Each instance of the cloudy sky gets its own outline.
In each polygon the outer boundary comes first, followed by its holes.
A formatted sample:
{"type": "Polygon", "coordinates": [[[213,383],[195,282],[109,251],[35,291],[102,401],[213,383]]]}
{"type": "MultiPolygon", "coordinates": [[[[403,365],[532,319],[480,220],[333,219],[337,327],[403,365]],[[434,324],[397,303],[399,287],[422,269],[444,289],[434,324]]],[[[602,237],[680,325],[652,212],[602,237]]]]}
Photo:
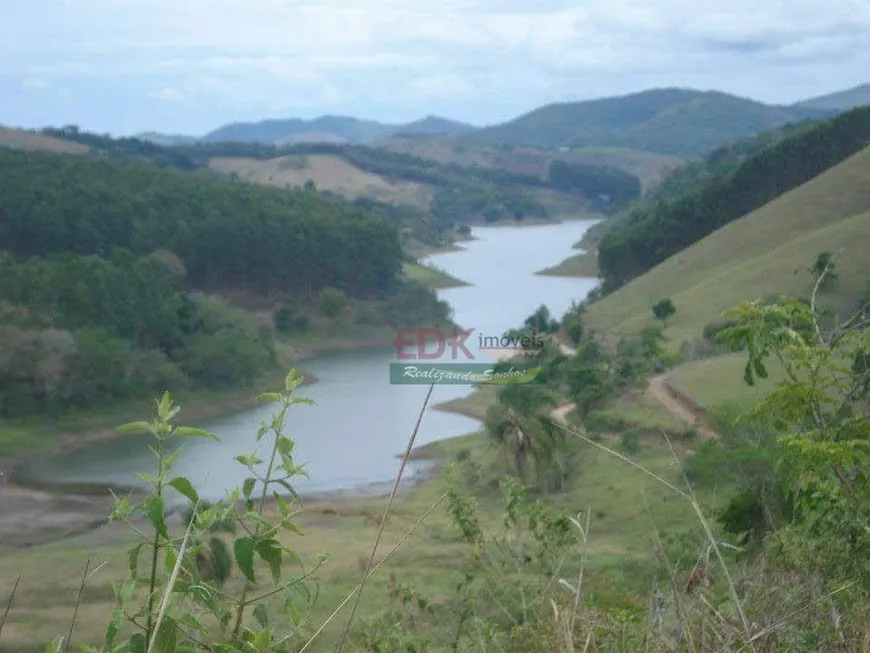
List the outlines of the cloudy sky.
{"type": "Polygon", "coordinates": [[[661,85],[722,90],[766,101],[785,103],[870,82],[870,0],[415,0],[0,0],[0,124],[31,127],[74,123],[87,130],[124,134],[148,130],[199,135],[230,121],[340,114],[396,122],[437,114],[478,124],[499,122],[546,103],[628,93],[661,85]]]}

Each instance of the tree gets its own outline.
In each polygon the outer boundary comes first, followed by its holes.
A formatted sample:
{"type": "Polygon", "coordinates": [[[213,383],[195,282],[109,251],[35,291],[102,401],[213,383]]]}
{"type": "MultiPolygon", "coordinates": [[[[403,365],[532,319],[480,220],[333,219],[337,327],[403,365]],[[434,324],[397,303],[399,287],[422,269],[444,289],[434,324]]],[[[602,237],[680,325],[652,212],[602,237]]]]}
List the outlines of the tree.
{"type": "Polygon", "coordinates": [[[545,491],[553,485],[560,487],[568,471],[568,460],[565,448],[566,441],[564,432],[553,424],[548,412],[556,405],[556,399],[549,389],[540,385],[507,385],[499,391],[497,404],[489,409],[485,422],[487,431],[503,448],[509,455],[513,468],[523,481],[541,483],[545,491]]]}
{"type": "Polygon", "coordinates": [[[747,302],[725,315],[738,322],[719,336],[749,353],[743,379],[750,387],[769,376],[768,367],[772,359],[781,365],[784,377],[750,414],[778,431],[775,467],[783,472],[784,493],[793,501],[794,524],[779,534],[786,550],[799,557],[798,564],[832,579],[860,578],[866,589],[870,589],[870,482],[870,450],[867,437],[870,427],[867,397],[870,390],[870,323],[866,304],[843,322],[826,329],[815,311],[815,293],[809,302],[789,298],[773,305],[760,301],[747,302]]]}
{"type": "Polygon", "coordinates": [[[651,309],[656,319],[660,320],[663,324],[663,326],[666,325],[668,319],[676,313],[676,308],[673,303],[669,298],[664,298],[653,305],[651,309]]]}
{"type": "Polygon", "coordinates": [[[826,289],[836,281],[838,277],[831,252],[821,252],[817,257],[814,263],[810,268],[809,271],[813,278],[814,282],[818,284],[820,289],[826,289]]]}

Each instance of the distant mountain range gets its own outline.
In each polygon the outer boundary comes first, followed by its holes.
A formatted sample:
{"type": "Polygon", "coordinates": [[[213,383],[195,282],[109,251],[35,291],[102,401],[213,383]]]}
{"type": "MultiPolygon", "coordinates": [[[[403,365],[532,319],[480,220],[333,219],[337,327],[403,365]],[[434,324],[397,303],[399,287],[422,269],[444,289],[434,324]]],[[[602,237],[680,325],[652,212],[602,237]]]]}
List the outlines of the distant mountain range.
{"type": "Polygon", "coordinates": [[[546,148],[618,147],[679,156],[700,156],[724,144],[788,124],[829,117],[862,104],[870,103],[870,83],[848,90],[787,105],[772,105],[722,92],[677,88],[652,89],[626,95],[585,101],[548,104],[504,123],[482,128],[433,115],[404,125],[390,124],[344,116],[326,115],[311,120],[283,119],[228,124],[198,138],[154,133],[140,134],[141,138],[168,145],[196,142],[254,142],[284,145],[307,142],[356,143],[374,144],[393,137],[429,135],[451,137],[461,144],[546,148]]]}
{"type": "Polygon", "coordinates": [[[799,102],[796,106],[815,109],[845,111],[864,105],[870,104],[870,83],[864,84],[845,90],[813,98],[799,102]]]}
{"type": "Polygon", "coordinates": [[[649,90],[623,96],[580,102],[559,103],[547,105],[502,124],[482,129],[465,137],[468,141],[494,145],[503,143],[548,149],[560,147],[621,147],[673,155],[696,156],[706,153],[726,143],[795,122],[830,117],[836,110],[793,106],[776,106],[720,92],[677,88],[649,90]]]}

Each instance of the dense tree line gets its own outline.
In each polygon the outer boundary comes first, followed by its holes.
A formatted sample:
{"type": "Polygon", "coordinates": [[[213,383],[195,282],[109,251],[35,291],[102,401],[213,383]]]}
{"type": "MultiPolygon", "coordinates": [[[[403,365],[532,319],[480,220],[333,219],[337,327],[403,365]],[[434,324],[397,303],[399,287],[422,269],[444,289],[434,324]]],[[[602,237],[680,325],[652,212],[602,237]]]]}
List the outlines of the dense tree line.
{"type": "Polygon", "coordinates": [[[634,175],[614,168],[566,162],[561,160],[555,160],[550,163],[548,174],[548,181],[552,188],[581,195],[593,201],[598,201],[602,196],[606,196],[613,203],[622,203],[636,199],[641,196],[642,186],[640,179],[634,175]]]}
{"type": "Polygon", "coordinates": [[[615,289],[726,224],[746,214],[816,176],[870,144],[870,108],[864,106],[813,127],[800,129],[792,136],[763,149],[747,159],[731,172],[711,178],[702,187],[672,199],[665,199],[635,214],[603,237],[599,247],[599,267],[607,290],[615,289]]]}
{"type": "MultiPolygon", "coordinates": [[[[214,157],[248,157],[263,160],[283,156],[326,155],[337,156],[362,170],[389,178],[433,185],[443,192],[433,216],[451,225],[455,219],[485,217],[491,221],[505,217],[546,216],[546,207],[528,192],[537,188],[555,188],[549,180],[534,175],[502,169],[477,166],[464,167],[454,163],[443,163],[410,155],[367,146],[329,143],[303,143],[281,146],[264,143],[223,142],[165,146],[134,138],[113,139],[107,136],[85,133],[70,126],[59,129],[44,129],[45,134],[79,142],[111,155],[143,158],[164,167],[174,167],[184,170],[207,169],[209,160],[214,157]],[[448,197],[447,192],[463,197],[448,197]]],[[[423,226],[420,215],[412,216],[405,214],[406,224],[416,227],[423,226]]]]}
{"type": "Polygon", "coordinates": [[[97,150],[104,155],[141,158],[148,160],[160,166],[177,168],[183,170],[194,170],[203,166],[201,162],[181,149],[165,147],[147,140],[130,137],[113,138],[109,135],[101,135],[82,131],[74,126],[66,126],[61,128],[47,128],[42,130],[42,134],[62,139],[77,142],[97,150]]]}
{"type": "Polygon", "coordinates": [[[137,258],[129,250],[116,249],[106,258],[66,254],[45,259],[34,258],[18,263],[8,258],[0,264],[0,404],[0,415],[42,414],[70,407],[89,407],[116,400],[162,391],[168,384],[180,388],[189,384],[214,388],[250,383],[275,359],[269,331],[245,312],[232,309],[219,301],[180,291],[183,272],[176,257],[164,251],[137,258]]]}
{"type": "Polygon", "coordinates": [[[591,242],[599,242],[606,233],[618,233],[627,228],[629,224],[643,220],[662,202],[675,200],[694,191],[715,177],[727,175],[735,170],[746,160],[784,139],[806,131],[813,128],[817,123],[811,122],[804,122],[789,125],[754,136],[741,139],[718,148],[702,159],[692,160],[671,172],[651,193],[619,211],[608,220],[592,226],[586,238],[591,242]]]}
{"type": "Polygon", "coordinates": [[[264,292],[278,291],[310,294],[330,285],[359,297],[389,292],[401,268],[401,247],[395,226],[350,204],[335,202],[311,192],[282,190],[226,181],[217,177],[163,170],[144,162],[85,158],[51,153],[0,150],[0,244],[16,258],[68,252],[80,255],[104,255],[119,246],[140,256],[165,247],[181,257],[193,287],[239,288],[264,292]]]}

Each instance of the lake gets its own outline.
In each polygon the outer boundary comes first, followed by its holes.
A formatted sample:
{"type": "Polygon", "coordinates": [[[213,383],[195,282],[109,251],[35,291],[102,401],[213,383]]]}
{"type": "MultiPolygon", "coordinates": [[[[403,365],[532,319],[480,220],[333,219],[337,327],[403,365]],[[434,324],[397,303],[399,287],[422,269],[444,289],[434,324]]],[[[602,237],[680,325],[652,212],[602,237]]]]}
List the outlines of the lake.
{"type": "MultiPolygon", "coordinates": [[[[389,364],[398,361],[395,348],[337,352],[301,362],[300,367],[316,376],[319,382],[301,389],[298,394],[316,401],[316,406],[298,405],[290,409],[287,420],[288,432],[296,441],[295,460],[306,465],[309,477],[292,483],[301,494],[378,488],[392,482],[428,389],[427,385],[390,385],[389,364]]],[[[433,255],[423,261],[473,285],[437,291],[452,306],[454,322],[474,332],[465,345],[480,362],[490,361],[488,352],[478,350],[478,336],[498,336],[519,325],[543,303],[556,317],[561,317],[574,301],[582,301],[598,280],[537,276],[533,273],[555,264],[575,252],[571,247],[595,221],[569,221],[554,225],[481,227],[473,229],[474,240],[462,244],[464,250],[433,255]]],[[[233,457],[253,451],[258,426],[275,411],[275,406],[263,406],[201,425],[220,437],[220,443],[197,439],[185,440],[172,474],[188,476],[206,499],[217,499],[246,479],[247,471],[233,457]]],[[[95,443],[79,450],[35,458],[21,468],[21,478],[58,483],[101,483],[127,486],[139,484],[136,473],[155,469],[150,436],[129,435],[95,443]]],[[[417,446],[474,432],[482,425],[475,419],[430,408],[436,404],[471,394],[473,387],[437,385],[417,437],[417,446]]],[[[408,476],[421,472],[428,463],[415,463],[408,476]]]]}

